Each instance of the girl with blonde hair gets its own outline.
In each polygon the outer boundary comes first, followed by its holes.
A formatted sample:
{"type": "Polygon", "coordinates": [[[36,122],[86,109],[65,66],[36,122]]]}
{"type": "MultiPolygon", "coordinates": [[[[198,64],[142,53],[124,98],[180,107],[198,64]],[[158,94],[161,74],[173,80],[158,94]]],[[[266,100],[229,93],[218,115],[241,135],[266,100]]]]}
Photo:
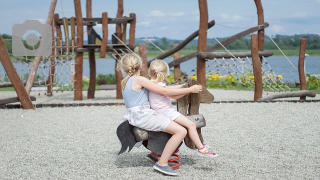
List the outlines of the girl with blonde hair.
{"type": "Polygon", "coordinates": [[[124,100],[127,113],[124,117],[131,125],[150,131],[162,131],[171,134],[172,136],[167,143],[159,160],[154,164],[153,168],[167,175],[179,175],[168,165],[168,161],[172,154],[180,144],[187,133],[186,129],[181,126],[164,115],[158,114],[152,109],[150,108],[148,96],[148,92],[149,90],[165,96],[182,96],[189,93],[198,93],[203,89],[198,84],[188,88],[174,89],[164,87],[153,83],[147,78],[140,76],[140,72],[143,64],[141,58],[132,52],[122,57],[118,64],[118,69],[127,74],[128,76],[123,79],[121,83],[122,93],[124,100]]]}
{"type": "MultiPolygon", "coordinates": [[[[170,98],[173,99],[178,99],[185,95],[166,96],[150,90],[149,95],[149,101],[151,108],[157,112],[158,114],[162,114],[169,118],[172,121],[186,128],[187,128],[189,136],[197,148],[197,153],[199,156],[210,157],[217,157],[218,155],[208,150],[208,145],[202,144],[197,132],[195,123],[193,122],[173,108],[170,98]]],[[[149,72],[148,72],[152,82],[161,86],[171,89],[181,89],[183,85],[172,86],[168,86],[164,83],[165,77],[169,75],[169,67],[167,63],[162,60],[155,60],[151,62],[149,69],[149,72]]],[[[155,155],[152,151],[149,157],[151,160],[155,160],[155,155]]]]}

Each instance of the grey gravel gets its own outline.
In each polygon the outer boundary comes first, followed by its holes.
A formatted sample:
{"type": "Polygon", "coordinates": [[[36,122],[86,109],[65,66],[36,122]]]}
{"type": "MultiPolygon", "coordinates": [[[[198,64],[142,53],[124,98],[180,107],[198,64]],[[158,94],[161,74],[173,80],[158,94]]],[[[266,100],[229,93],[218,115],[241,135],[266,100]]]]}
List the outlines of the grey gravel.
{"type": "MultiPolygon", "coordinates": [[[[9,109],[0,109],[0,179],[319,179],[320,171],[320,123],[319,102],[299,103],[283,102],[275,103],[225,103],[201,104],[200,112],[206,118],[207,126],[201,129],[205,143],[209,145],[212,150],[220,155],[216,158],[210,159],[197,156],[195,151],[188,148],[184,145],[180,148],[181,165],[176,171],[180,173],[178,177],[165,176],[157,172],[151,167],[154,165],[144,159],[148,151],[145,147],[136,148],[117,156],[120,149],[120,144],[115,133],[121,117],[125,112],[125,106],[70,107],[57,108],[39,108],[35,110],[9,109]]],[[[213,90],[216,100],[232,100],[243,99],[252,100],[254,92],[230,91],[213,90]]],[[[93,101],[109,102],[120,101],[110,95],[107,101],[102,96],[93,101]]],[[[101,93],[108,97],[112,91],[102,91],[101,93]]],[[[45,97],[40,97],[44,100],[40,103],[46,103],[45,97]]],[[[59,99],[58,95],[50,100],[59,99]]],[[[2,98],[6,95],[0,94],[2,98]]]]}

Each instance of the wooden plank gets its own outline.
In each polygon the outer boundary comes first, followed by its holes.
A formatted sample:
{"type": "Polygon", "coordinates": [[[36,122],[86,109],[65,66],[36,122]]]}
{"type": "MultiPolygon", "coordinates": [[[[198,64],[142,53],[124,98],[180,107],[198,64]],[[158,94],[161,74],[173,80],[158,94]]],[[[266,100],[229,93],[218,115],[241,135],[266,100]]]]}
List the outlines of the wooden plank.
{"type": "MultiPolygon", "coordinates": [[[[5,105],[6,104],[20,102],[18,97],[12,97],[14,98],[0,99],[0,105],[5,105]]],[[[34,96],[30,96],[30,100],[32,101],[36,101],[36,98],[34,96]]]]}
{"type": "MultiPolygon", "coordinates": [[[[223,58],[233,58],[233,56],[227,52],[201,52],[197,54],[198,59],[199,58],[206,59],[223,58]]],[[[248,52],[236,52],[232,53],[235,57],[240,58],[251,57],[251,53],[250,51],[248,52]]],[[[261,56],[268,57],[273,55],[273,52],[271,51],[260,51],[258,52],[259,56],[261,56]]]]}
{"type": "Polygon", "coordinates": [[[34,109],[33,105],[31,101],[28,93],[25,88],[11,61],[10,56],[6,48],[5,43],[1,35],[0,36],[0,60],[9,78],[12,83],[15,90],[18,96],[18,98],[21,104],[24,109],[34,109]]]}
{"type": "MultiPolygon", "coordinates": [[[[123,78],[121,72],[117,70],[118,62],[118,60],[116,60],[115,66],[114,70],[115,68],[116,84],[116,99],[123,99],[121,87],[121,82],[123,78]]],[[[119,18],[123,16],[123,10],[124,12],[123,5],[123,0],[118,0],[118,8],[116,17],[119,18]]],[[[122,39],[122,33],[121,24],[116,24],[116,29],[117,37],[120,39],[122,39]]],[[[121,43],[118,39],[118,44],[122,44],[121,43]]],[[[120,59],[120,57],[117,57],[117,59],[120,59]]]]}
{"type": "MultiPolygon", "coordinates": [[[[299,53],[298,68],[300,84],[300,90],[306,90],[307,86],[306,85],[306,79],[304,70],[305,66],[305,52],[307,43],[307,39],[303,38],[301,38],[300,41],[300,48],[299,53]]],[[[301,98],[300,96],[300,100],[306,100],[306,96],[302,96],[301,98]]]]}
{"type": "MultiPolygon", "coordinates": [[[[174,76],[175,82],[179,82],[177,83],[181,82],[181,77],[180,64],[175,66],[174,67],[174,76]]],[[[180,58],[180,51],[178,51],[174,53],[173,58],[176,59],[180,58]]],[[[174,49],[180,44],[173,44],[173,49],[174,49]]]]}
{"type": "Polygon", "coordinates": [[[122,36],[122,41],[125,45],[126,43],[126,39],[127,27],[127,23],[123,23],[125,24],[122,24],[123,29],[122,36]]]}
{"type": "MultiPolygon", "coordinates": [[[[208,20],[208,13],[207,0],[199,0],[200,19],[199,34],[198,41],[198,45],[197,52],[205,52],[206,50],[207,40],[208,20]]],[[[206,86],[206,80],[205,76],[206,74],[206,70],[205,59],[203,59],[197,58],[197,80],[201,85],[206,86]]]]}
{"type": "Polygon", "coordinates": [[[135,36],[136,20],[136,15],[135,13],[132,13],[131,12],[130,17],[134,19],[130,22],[129,37],[129,45],[134,46],[135,44],[135,36]]]}
{"type": "MultiPolygon", "coordinates": [[[[39,64],[40,61],[42,56],[36,56],[32,64],[31,68],[29,72],[29,76],[25,88],[28,94],[30,93],[35,77],[39,64]]],[[[55,8],[56,6],[57,0],[52,0],[50,6],[47,19],[46,24],[50,25],[52,24],[52,20],[54,15],[55,8]]],[[[41,41],[40,39],[40,43],[41,45],[41,41]]]]}
{"type": "Polygon", "coordinates": [[[108,42],[108,20],[107,16],[108,18],[108,14],[107,12],[103,12],[102,15],[102,22],[103,20],[102,27],[103,35],[101,48],[100,49],[100,58],[104,58],[106,54],[108,42]]]}
{"type": "MultiPolygon", "coordinates": [[[[86,45],[84,45],[83,48],[76,48],[75,52],[89,52],[93,51],[96,52],[100,52],[100,49],[101,45],[97,45],[97,44],[92,46],[86,45]]],[[[126,50],[127,48],[123,45],[115,46],[117,45],[108,45],[107,48],[106,52],[114,52],[114,50],[126,50]]],[[[133,48],[133,46],[127,45],[129,48],[133,48]]]]}
{"type": "Polygon", "coordinates": [[[252,34],[251,37],[251,47],[252,61],[254,78],[255,86],[254,101],[256,101],[262,97],[263,88],[262,77],[261,67],[261,63],[258,52],[258,35],[254,34],[252,34]]]}
{"type": "Polygon", "coordinates": [[[140,43],[139,46],[139,51],[140,57],[141,57],[143,62],[143,66],[140,74],[142,75],[140,76],[143,76],[147,78],[149,78],[148,73],[148,64],[147,55],[147,51],[145,43],[140,43]]]}
{"type": "MultiPolygon", "coordinates": [[[[184,40],[181,42],[180,42],[178,46],[170,50],[165,52],[166,53],[161,54],[158,56],[154,58],[149,61],[149,66],[151,62],[156,59],[163,59],[177,52],[187,45],[187,44],[199,35],[199,30],[198,30],[194,32],[190,35],[184,40]]],[[[208,29],[214,26],[215,25],[215,21],[213,20],[208,23],[208,29]]]]}
{"type": "MultiPolygon", "coordinates": [[[[263,29],[269,26],[269,25],[266,21],[265,23],[259,26],[256,26],[244,31],[237,34],[233,36],[221,41],[221,44],[225,46],[238,39],[252,33],[261,29],[263,29]]],[[[196,57],[197,53],[198,52],[195,52],[190,54],[175,60],[169,63],[168,64],[170,68],[175,66],[176,65],[184,62],[196,57]]],[[[220,44],[216,44],[212,46],[211,46],[206,49],[206,52],[210,52],[221,48],[222,47],[220,44]]]]}
{"type": "MultiPolygon", "coordinates": [[[[74,96],[74,100],[81,100],[83,99],[82,92],[82,86],[83,66],[83,53],[81,52],[77,52],[76,55],[75,74],[75,85],[74,96]]],[[[81,8],[81,4],[80,0],[74,0],[74,4],[76,17],[77,25],[77,46],[78,48],[82,48],[83,46],[83,22],[81,8]]]]}

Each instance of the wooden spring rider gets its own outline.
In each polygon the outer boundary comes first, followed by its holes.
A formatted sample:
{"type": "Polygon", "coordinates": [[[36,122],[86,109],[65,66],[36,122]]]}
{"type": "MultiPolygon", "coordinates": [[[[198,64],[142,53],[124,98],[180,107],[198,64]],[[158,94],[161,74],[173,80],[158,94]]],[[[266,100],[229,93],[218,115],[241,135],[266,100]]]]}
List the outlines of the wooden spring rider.
{"type": "MultiPolygon", "coordinates": [[[[141,141],[144,146],[151,151],[161,156],[164,148],[167,142],[171,137],[171,135],[167,133],[161,132],[147,131],[131,125],[126,121],[118,125],[117,131],[117,135],[122,145],[121,149],[118,154],[120,154],[126,151],[129,146],[129,153],[133,147],[137,142],[141,141]]],[[[188,94],[177,100],[177,108],[180,113],[185,116],[196,124],[197,131],[201,141],[203,144],[203,138],[201,132],[202,127],[206,126],[206,122],[203,115],[199,114],[199,110],[200,102],[207,103],[213,103],[214,97],[204,86],[202,92],[198,94],[194,93],[188,94]]],[[[175,168],[180,167],[181,163],[177,161],[180,157],[177,154],[179,147],[183,144],[181,143],[178,148],[173,154],[174,158],[168,161],[171,164],[175,164],[170,167],[175,168]]],[[[191,149],[197,149],[187,134],[184,140],[185,145],[191,149]]],[[[188,79],[184,87],[189,87],[198,83],[197,81],[192,79],[188,79]]]]}

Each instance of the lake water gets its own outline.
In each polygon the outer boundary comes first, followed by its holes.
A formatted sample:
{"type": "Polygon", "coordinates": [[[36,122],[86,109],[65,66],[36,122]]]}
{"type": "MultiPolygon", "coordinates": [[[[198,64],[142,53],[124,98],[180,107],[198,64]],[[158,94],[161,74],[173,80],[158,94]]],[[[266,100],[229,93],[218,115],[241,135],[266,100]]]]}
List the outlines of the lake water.
{"type": "MultiPolygon", "coordinates": [[[[298,70],[294,68],[286,58],[282,56],[277,57],[270,57],[266,58],[266,60],[275,74],[283,76],[283,82],[299,82],[298,70]]],[[[96,59],[96,70],[97,74],[114,74],[115,63],[115,59],[96,59]]],[[[307,56],[305,60],[305,72],[312,74],[320,74],[320,56],[307,56]]],[[[58,75],[58,79],[64,79],[63,82],[70,81],[71,77],[71,63],[75,61],[73,60],[67,62],[64,62],[64,66],[57,66],[56,71],[58,75]]],[[[181,64],[181,71],[191,75],[193,74],[187,73],[196,68],[196,60],[195,58],[181,64]]],[[[13,63],[19,75],[21,76],[24,74],[28,73],[31,64],[19,63],[13,63]]],[[[44,75],[42,74],[48,75],[48,68],[43,68],[48,65],[45,63],[41,63],[38,70],[37,74],[44,75]]],[[[89,63],[88,59],[84,59],[84,63],[83,76],[89,77],[89,63]]],[[[289,59],[296,68],[298,64],[298,56],[290,56],[289,59]]],[[[2,65],[0,68],[0,78],[3,78],[5,72],[2,65]]],[[[171,62],[173,58],[166,58],[165,61],[167,62],[171,62]]],[[[212,61],[207,61],[208,66],[212,61]]],[[[223,75],[223,71],[219,74],[223,75]]],[[[268,68],[265,64],[266,68],[268,68]]]]}

